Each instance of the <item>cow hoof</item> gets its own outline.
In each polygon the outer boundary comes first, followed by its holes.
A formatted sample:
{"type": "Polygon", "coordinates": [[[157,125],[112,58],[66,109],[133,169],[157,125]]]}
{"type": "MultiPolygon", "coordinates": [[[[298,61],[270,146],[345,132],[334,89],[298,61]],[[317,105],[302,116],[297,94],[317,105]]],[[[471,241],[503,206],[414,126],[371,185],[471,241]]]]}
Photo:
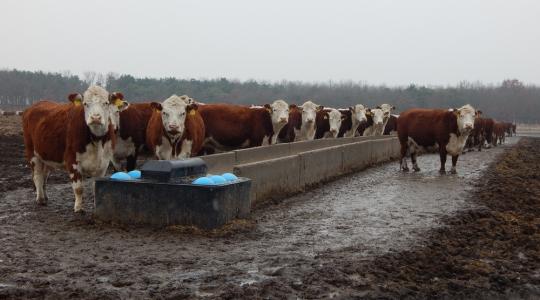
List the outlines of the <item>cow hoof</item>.
{"type": "Polygon", "coordinates": [[[418,167],[413,167],[413,169],[415,172],[419,172],[420,170],[420,168],[418,167]]]}
{"type": "Polygon", "coordinates": [[[446,174],[446,171],[443,169],[442,169],[438,171],[440,172],[438,173],[442,174],[446,174]]]}
{"type": "Polygon", "coordinates": [[[85,214],[85,210],[81,208],[77,209],[74,209],[74,213],[76,214],[83,215],[85,214]]]}
{"type": "Polygon", "coordinates": [[[48,201],[48,198],[46,197],[42,198],[40,198],[36,199],[37,204],[42,206],[46,206],[48,201]]]}
{"type": "Polygon", "coordinates": [[[452,174],[457,174],[457,171],[454,169],[453,169],[449,172],[452,174]]]}
{"type": "Polygon", "coordinates": [[[402,171],[405,172],[409,172],[409,168],[407,166],[406,168],[402,168],[402,171]]]}

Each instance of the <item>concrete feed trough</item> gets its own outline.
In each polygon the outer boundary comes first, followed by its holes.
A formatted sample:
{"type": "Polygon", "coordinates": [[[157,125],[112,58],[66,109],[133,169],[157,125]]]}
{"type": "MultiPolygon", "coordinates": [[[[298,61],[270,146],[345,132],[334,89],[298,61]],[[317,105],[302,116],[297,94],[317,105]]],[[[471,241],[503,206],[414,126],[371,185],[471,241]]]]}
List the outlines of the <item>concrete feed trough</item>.
{"type": "Polygon", "coordinates": [[[225,224],[236,218],[244,218],[249,215],[251,206],[249,196],[251,185],[251,180],[242,178],[222,184],[206,185],[197,185],[191,183],[195,178],[206,175],[206,164],[199,158],[182,161],[150,161],[143,165],[141,179],[125,180],[117,180],[109,178],[95,179],[95,216],[98,220],[129,224],[147,224],[155,226],[182,225],[192,225],[205,229],[215,228],[225,224]]]}

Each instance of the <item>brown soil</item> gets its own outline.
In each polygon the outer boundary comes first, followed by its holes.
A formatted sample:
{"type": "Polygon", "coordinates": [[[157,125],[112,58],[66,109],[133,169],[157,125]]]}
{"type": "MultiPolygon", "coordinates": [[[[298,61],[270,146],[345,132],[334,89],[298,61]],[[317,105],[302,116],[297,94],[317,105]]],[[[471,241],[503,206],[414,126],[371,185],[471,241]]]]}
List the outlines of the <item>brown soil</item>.
{"type": "MultiPolygon", "coordinates": [[[[0,280],[0,298],[82,298],[86,299],[141,298],[298,298],[538,298],[540,283],[540,139],[522,139],[516,146],[469,153],[460,159],[462,176],[439,176],[437,155],[420,157],[421,173],[402,174],[397,172],[398,165],[391,164],[344,178],[313,191],[255,211],[251,219],[237,221],[219,230],[208,232],[181,226],[159,230],[121,227],[95,223],[91,214],[77,215],[72,213],[73,201],[71,189],[64,172],[55,172],[48,185],[50,204],[44,207],[35,205],[30,172],[23,159],[22,137],[18,134],[0,135],[0,280]],[[451,197],[435,197],[428,203],[433,191],[446,191],[454,186],[460,191],[451,197]],[[357,190],[363,191],[362,201],[354,202],[357,190]],[[488,167],[485,160],[500,157],[488,167]],[[414,190],[417,185],[426,190],[414,190]]],[[[85,200],[86,210],[91,211],[92,201],[85,200]]],[[[84,197],[92,197],[87,183],[84,197]]]]}

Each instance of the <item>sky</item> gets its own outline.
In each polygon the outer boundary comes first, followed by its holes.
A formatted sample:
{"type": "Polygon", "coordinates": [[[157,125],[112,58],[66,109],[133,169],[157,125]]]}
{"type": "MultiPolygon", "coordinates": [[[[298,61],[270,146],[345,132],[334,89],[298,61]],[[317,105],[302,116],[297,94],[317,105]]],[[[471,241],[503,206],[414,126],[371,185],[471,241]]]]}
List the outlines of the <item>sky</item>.
{"type": "Polygon", "coordinates": [[[349,1],[289,0],[168,1],[86,0],[1,0],[0,5],[0,68],[61,72],[67,70],[79,75],[85,71],[112,72],[141,77],[216,78],[247,80],[322,82],[351,80],[393,86],[413,83],[431,85],[453,85],[463,81],[480,81],[486,83],[497,83],[508,78],[517,78],[526,83],[540,84],[540,1],[534,0],[406,0],[349,1]]]}

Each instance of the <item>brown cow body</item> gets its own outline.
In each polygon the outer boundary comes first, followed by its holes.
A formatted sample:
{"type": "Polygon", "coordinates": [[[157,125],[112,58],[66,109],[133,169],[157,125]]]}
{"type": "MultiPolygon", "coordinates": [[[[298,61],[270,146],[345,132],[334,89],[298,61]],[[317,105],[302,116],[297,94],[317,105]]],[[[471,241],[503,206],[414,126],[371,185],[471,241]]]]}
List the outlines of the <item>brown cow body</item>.
{"type": "Polygon", "coordinates": [[[155,111],[151,115],[146,131],[146,143],[148,147],[155,155],[159,160],[169,160],[186,159],[190,157],[195,156],[201,151],[204,140],[205,132],[205,127],[204,122],[198,110],[198,104],[188,104],[183,98],[173,95],[161,104],[154,102],[151,104],[155,111]],[[165,109],[170,106],[174,108],[173,112],[177,113],[181,111],[184,115],[179,121],[183,123],[178,127],[180,131],[172,133],[169,128],[165,127],[164,117],[165,109]]]}
{"type": "Polygon", "coordinates": [[[440,173],[445,172],[445,166],[447,154],[452,155],[452,173],[456,173],[456,166],[459,155],[462,151],[470,132],[473,128],[475,111],[471,106],[467,105],[455,111],[430,109],[412,109],[402,113],[398,119],[398,135],[401,146],[401,166],[404,171],[408,171],[406,160],[407,153],[410,153],[414,171],[420,171],[416,159],[417,153],[422,148],[434,147],[439,147],[440,161],[441,162],[440,173]],[[460,130],[460,122],[461,122],[465,128],[460,130]]]}
{"type": "Polygon", "coordinates": [[[152,116],[153,111],[150,103],[138,103],[129,105],[129,107],[119,113],[119,127],[117,133],[117,140],[112,161],[116,170],[121,170],[121,161],[125,159],[127,160],[126,166],[127,172],[135,169],[137,158],[139,153],[146,143],[146,131],[150,117],[152,116]]]}
{"type": "Polygon", "coordinates": [[[204,145],[205,150],[212,152],[216,151],[220,152],[243,148],[254,147],[269,144],[273,144],[277,139],[277,135],[285,123],[275,131],[272,122],[271,115],[267,107],[250,107],[228,104],[208,104],[199,106],[199,111],[204,121],[206,131],[204,145]]]}
{"type": "Polygon", "coordinates": [[[114,125],[110,122],[109,95],[103,88],[92,86],[84,94],[84,103],[82,96],[77,94],[70,95],[70,99],[74,104],[60,104],[49,101],[41,101],[28,108],[23,114],[23,127],[26,158],[32,169],[32,177],[36,188],[38,204],[46,204],[48,199],[45,190],[46,179],[51,170],[57,168],[65,168],[70,176],[75,196],[74,212],[82,211],[82,181],[84,176],[97,177],[104,176],[113,154],[115,140],[114,125]],[[94,106],[101,110],[97,114],[94,106]]]}
{"type": "Polygon", "coordinates": [[[301,129],[302,125],[302,113],[300,109],[295,105],[293,104],[289,106],[289,118],[287,124],[279,131],[278,138],[278,142],[283,143],[294,142],[296,138],[297,134],[301,129]]]}
{"type": "Polygon", "coordinates": [[[493,145],[496,146],[501,144],[505,142],[505,138],[506,128],[504,123],[500,122],[494,122],[493,129],[493,145]]]}

